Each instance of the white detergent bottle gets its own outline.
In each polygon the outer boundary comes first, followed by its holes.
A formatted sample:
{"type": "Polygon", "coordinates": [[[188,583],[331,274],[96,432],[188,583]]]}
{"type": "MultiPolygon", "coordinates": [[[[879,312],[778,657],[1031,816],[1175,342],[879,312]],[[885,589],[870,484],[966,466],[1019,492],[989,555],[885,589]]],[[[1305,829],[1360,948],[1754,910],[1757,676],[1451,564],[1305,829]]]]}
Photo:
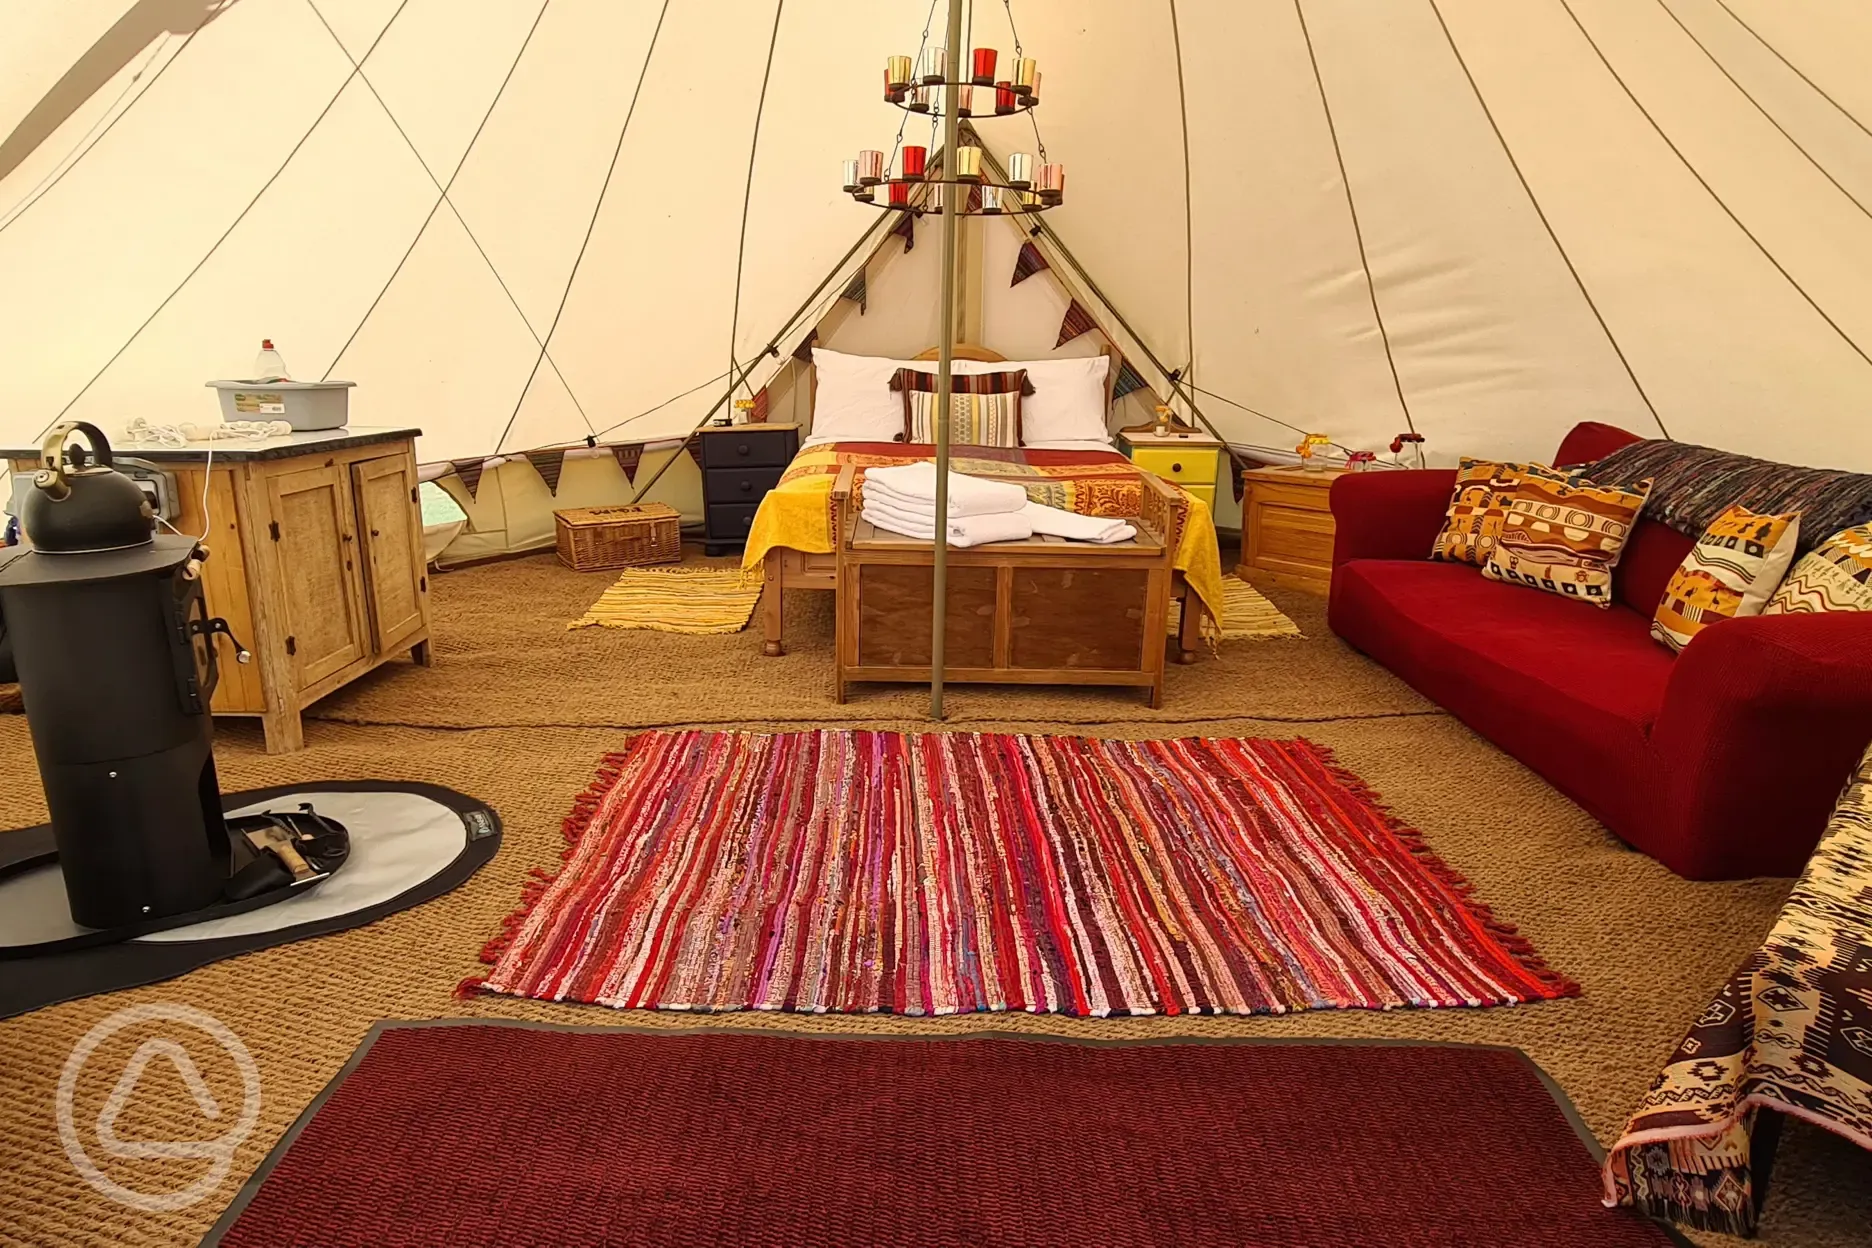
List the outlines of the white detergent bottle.
{"type": "Polygon", "coordinates": [[[272,339],[263,339],[261,349],[256,357],[252,380],[267,382],[292,380],[281,356],[274,347],[272,339]]]}

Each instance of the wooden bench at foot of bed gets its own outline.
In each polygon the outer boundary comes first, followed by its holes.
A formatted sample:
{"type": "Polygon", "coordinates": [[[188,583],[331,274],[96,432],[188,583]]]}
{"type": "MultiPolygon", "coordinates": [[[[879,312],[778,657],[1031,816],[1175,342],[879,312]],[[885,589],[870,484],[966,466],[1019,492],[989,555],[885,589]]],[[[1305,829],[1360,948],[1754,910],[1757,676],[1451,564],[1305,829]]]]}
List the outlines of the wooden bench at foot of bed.
{"type": "MultiPolygon", "coordinates": [[[[763,593],[759,613],[762,625],[765,656],[778,656],[784,653],[784,604],[786,590],[838,590],[838,552],[806,552],[790,548],[775,548],[765,557],[763,593]]],[[[1181,573],[1170,571],[1170,596],[1181,600],[1183,607],[1177,641],[1176,661],[1185,665],[1198,659],[1201,621],[1206,613],[1202,603],[1188,587],[1181,573]]],[[[843,471],[831,497],[831,530],[841,540],[855,518],[851,515],[852,469],[843,471]]],[[[1178,500],[1172,488],[1146,473],[1147,488],[1152,489],[1152,506],[1165,508],[1164,517],[1174,516],[1178,500]]],[[[1169,529],[1174,537],[1174,520],[1167,519],[1158,527],[1169,529]]]]}

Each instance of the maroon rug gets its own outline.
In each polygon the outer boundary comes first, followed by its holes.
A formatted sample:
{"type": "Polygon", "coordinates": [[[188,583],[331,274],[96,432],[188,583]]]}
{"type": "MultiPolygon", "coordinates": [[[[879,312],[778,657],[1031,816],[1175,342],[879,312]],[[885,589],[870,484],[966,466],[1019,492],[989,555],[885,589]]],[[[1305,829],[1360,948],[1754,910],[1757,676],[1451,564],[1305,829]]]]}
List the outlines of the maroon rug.
{"type": "Polygon", "coordinates": [[[526,1024],[382,1024],[282,1141],[204,1243],[229,1248],[333,1248],[432,1245],[515,1246],[852,1244],[1430,1246],[1649,1248],[1681,1241],[1629,1211],[1602,1208],[1593,1153],[1536,1066],[1514,1049],[1337,1042],[1070,1042],[984,1037],[951,1040],[558,1029],[526,1024]]]}

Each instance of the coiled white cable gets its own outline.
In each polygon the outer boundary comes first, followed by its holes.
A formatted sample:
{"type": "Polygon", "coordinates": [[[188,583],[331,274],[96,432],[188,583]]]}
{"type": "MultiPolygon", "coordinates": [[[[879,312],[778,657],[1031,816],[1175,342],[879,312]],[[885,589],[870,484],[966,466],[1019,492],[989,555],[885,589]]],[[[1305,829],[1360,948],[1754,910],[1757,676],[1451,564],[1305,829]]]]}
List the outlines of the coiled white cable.
{"type": "Polygon", "coordinates": [[[292,426],[286,421],[246,421],[199,423],[155,424],[143,417],[134,417],[125,425],[124,436],[128,442],[178,449],[193,443],[212,443],[217,440],[258,441],[291,433],[292,426]]]}
{"type": "MultiPolygon", "coordinates": [[[[155,424],[143,417],[133,417],[125,425],[124,436],[126,443],[158,446],[169,449],[181,449],[192,443],[206,442],[207,450],[200,507],[204,522],[203,532],[194,540],[205,548],[212,525],[209,502],[212,479],[214,444],[216,440],[260,441],[293,432],[291,425],[284,421],[245,421],[202,423],[155,424]]],[[[167,520],[159,517],[160,522],[178,536],[186,536],[167,520]]]]}

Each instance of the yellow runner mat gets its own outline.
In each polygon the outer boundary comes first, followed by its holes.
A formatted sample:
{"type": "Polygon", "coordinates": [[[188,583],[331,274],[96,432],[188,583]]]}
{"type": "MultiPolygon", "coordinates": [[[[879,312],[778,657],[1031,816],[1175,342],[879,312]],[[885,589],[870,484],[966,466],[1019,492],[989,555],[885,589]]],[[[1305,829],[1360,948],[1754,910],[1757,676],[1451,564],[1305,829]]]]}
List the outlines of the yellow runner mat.
{"type": "Polygon", "coordinates": [[[761,595],[762,574],[730,568],[628,568],[581,618],[572,622],[567,628],[594,626],[708,635],[739,632],[747,626],[761,595]]]}

